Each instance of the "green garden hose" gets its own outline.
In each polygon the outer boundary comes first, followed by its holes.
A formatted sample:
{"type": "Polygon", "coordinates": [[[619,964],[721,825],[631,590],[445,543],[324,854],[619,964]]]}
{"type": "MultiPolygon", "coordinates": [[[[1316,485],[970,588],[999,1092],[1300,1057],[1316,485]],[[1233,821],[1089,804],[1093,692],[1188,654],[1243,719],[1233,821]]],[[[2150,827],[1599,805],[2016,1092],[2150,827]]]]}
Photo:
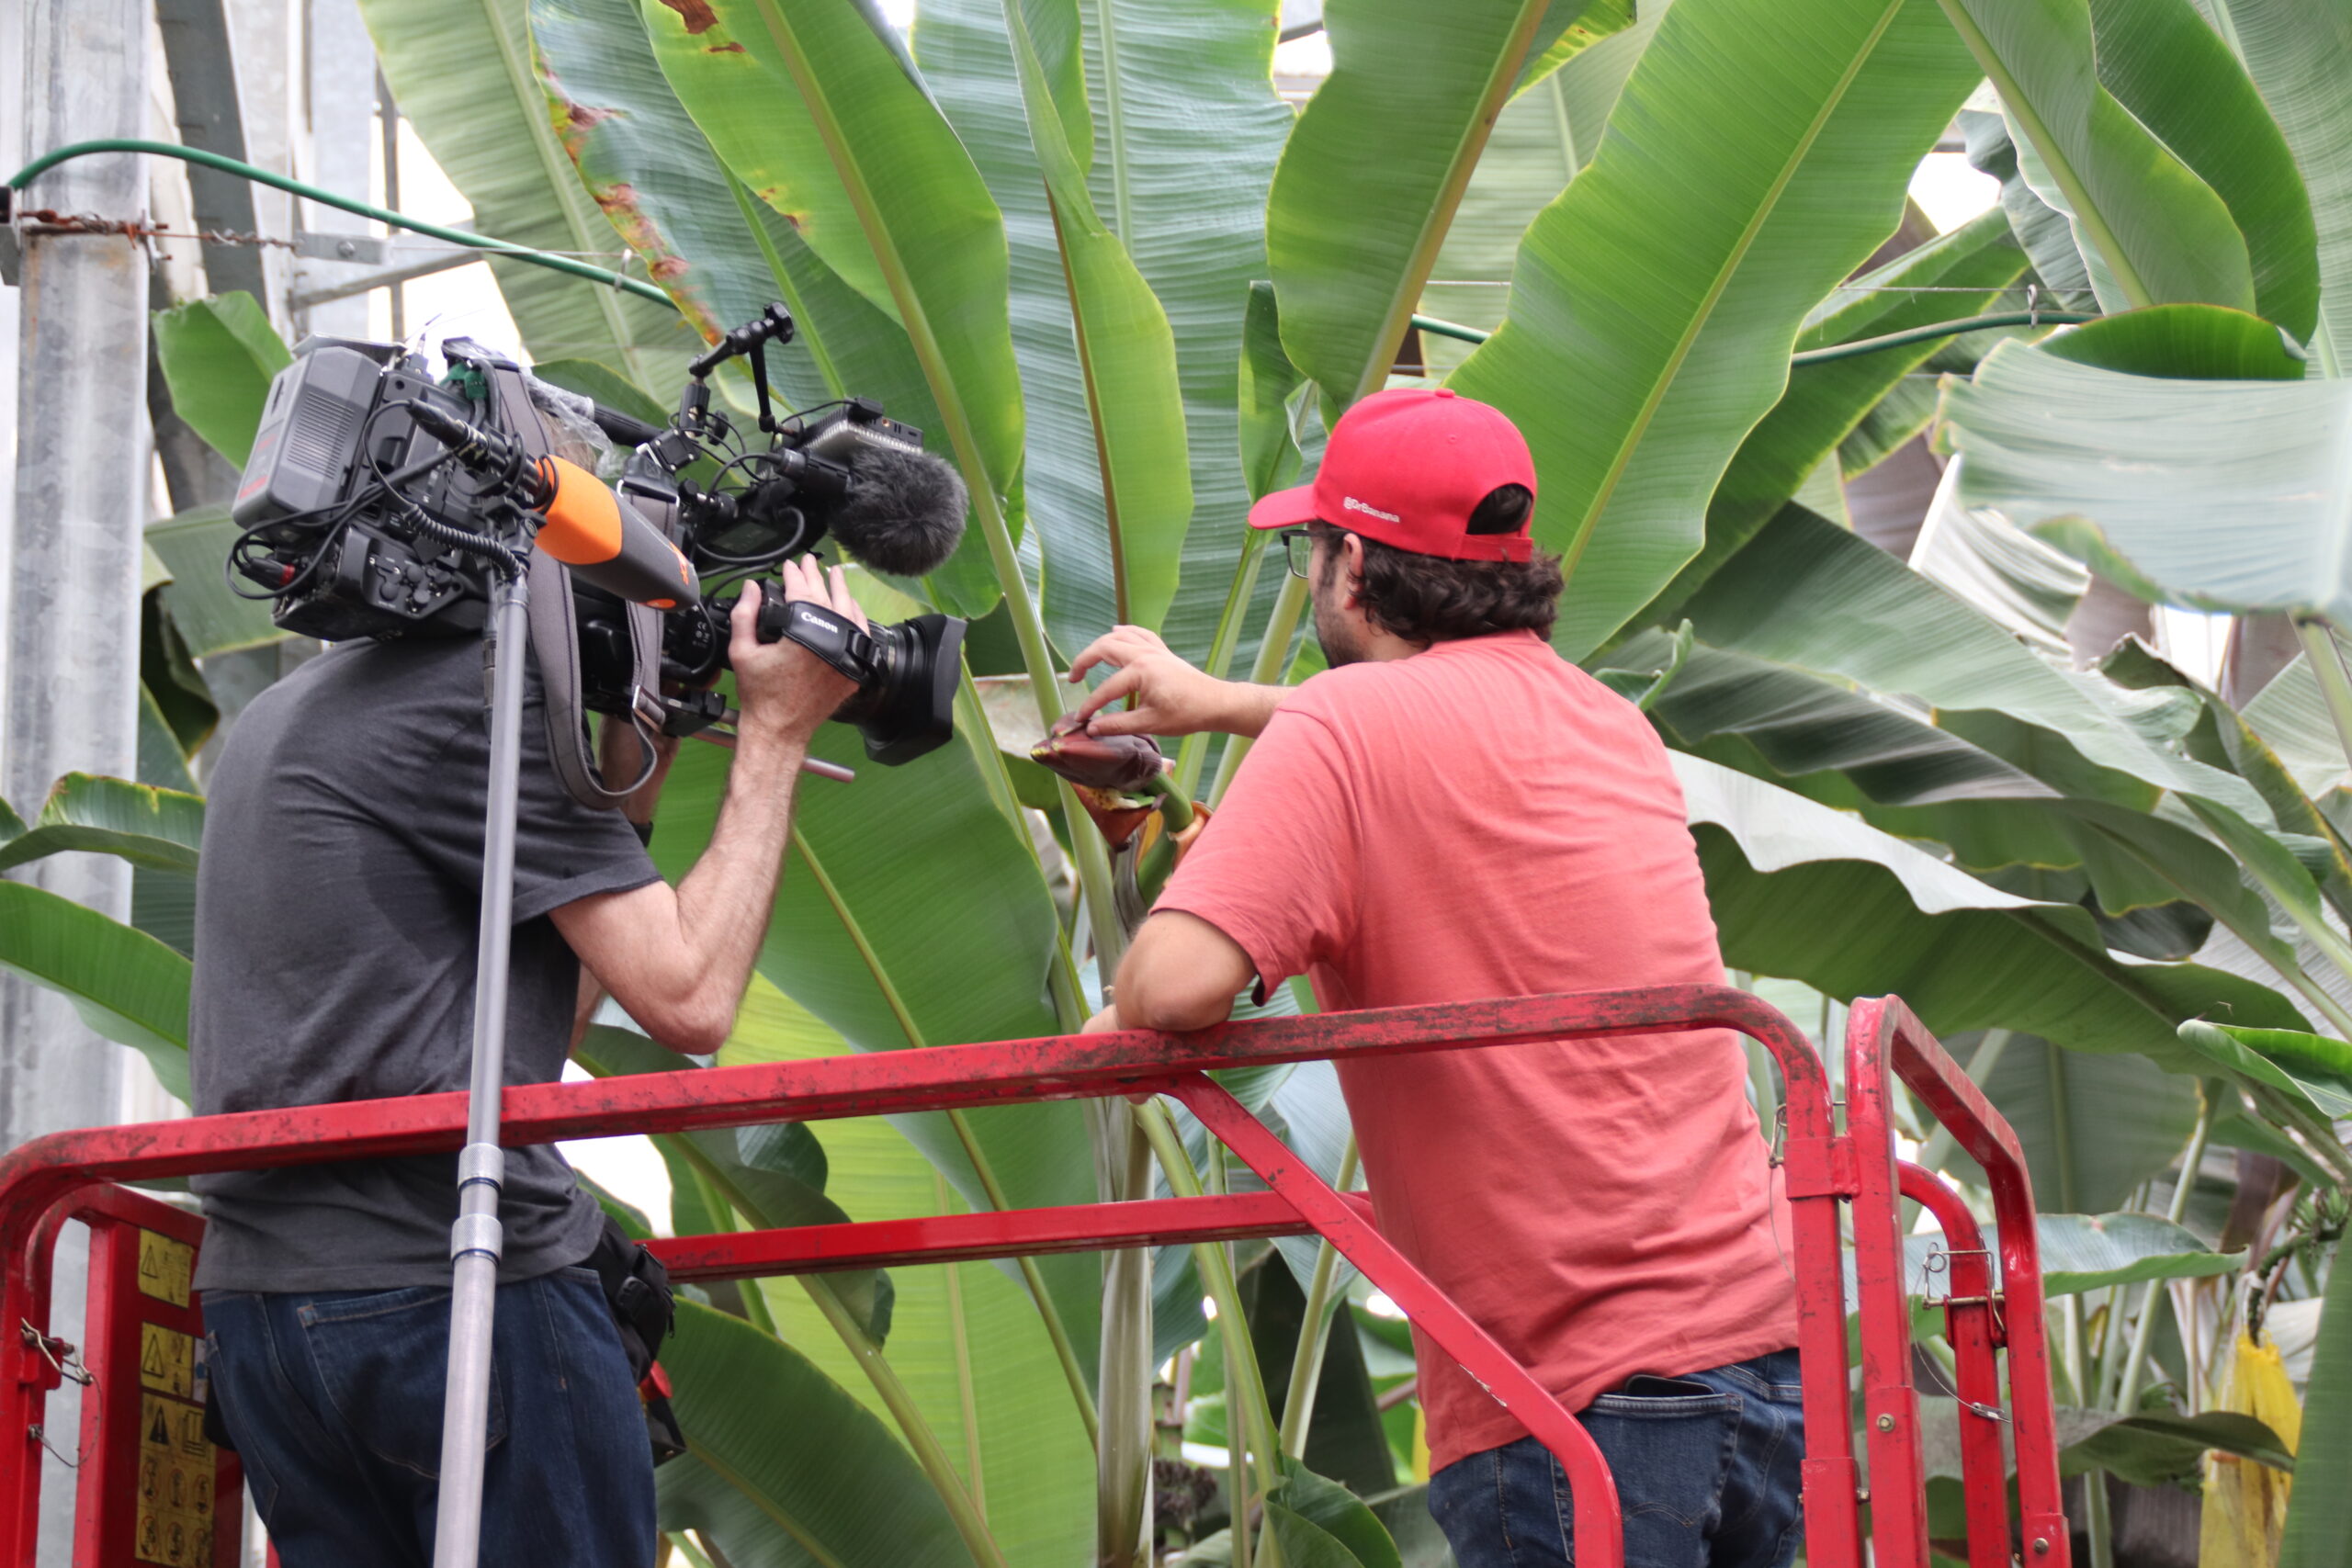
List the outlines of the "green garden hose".
{"type": "MultiPolygon", "coordinates": [[[[71,158],[107,152],[145,152],[222,171],[338,209],[474,250],[549,268],[674,308],[673,299],[655,285],[571,258],[418,220],[373,204],[347,197],[218,153],[170,142],[143,139],[106,139],[72,143],[45,153],[17,171],[7,182],[8,190],[21,193],[33,179],[71,158]]],[[[2095,314],[2062,311],[2010,311],[1948,321],[1796,353],[1790,359],[1792,366],[1825,363],[1924,341],[2002,326],[2074,324],[2098,319],[2095,314]]],[[[1416,313],[1411,325],[1426,333],[1472,344],[1483,344],[1492,334],[1478,329],[1416,313]]]]}

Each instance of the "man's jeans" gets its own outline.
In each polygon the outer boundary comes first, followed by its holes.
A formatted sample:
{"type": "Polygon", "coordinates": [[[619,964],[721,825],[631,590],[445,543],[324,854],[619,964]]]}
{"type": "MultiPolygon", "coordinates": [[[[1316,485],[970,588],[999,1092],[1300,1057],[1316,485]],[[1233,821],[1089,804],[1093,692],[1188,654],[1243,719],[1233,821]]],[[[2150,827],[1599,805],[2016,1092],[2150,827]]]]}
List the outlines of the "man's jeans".
{"type": "MultiPolygon", "coordinates": [[[[1673,1381],[1705,1387],[1685,1395],[1606,1393],[1578,1415],[1614,1474],[1624,1519],[1625,1560],[1630,1568],[1787,1568],[1803,1536],[1799,1497],[1804,1432],[1796,1350],[1789,1349],[1673,1381]]],[[[1432,1477],[1427,1499],[1462,1568],[1563,1568],[1574,1561],[1569,1486],[1557,1461],[1532,1437],[1451,1463],[1432,1477]]]]}
{"type": "MultiPolygon", "coordinates": [[[[428,1568],[433,1542],[450,1312],[447,1289],[413,1288],[377,1292],[259,1294],[208,1291],[203,1299],[211,1393],[241,1456],[255,1505],[285,1568],[428,1568]]],[[[657,1542],[648,1432],[617,1334],[595,1274],[571,1268],[497,1290],[481,1559],[487,1564],[562,1563],[568,1568],[651,1568],[657,1542]]]]}

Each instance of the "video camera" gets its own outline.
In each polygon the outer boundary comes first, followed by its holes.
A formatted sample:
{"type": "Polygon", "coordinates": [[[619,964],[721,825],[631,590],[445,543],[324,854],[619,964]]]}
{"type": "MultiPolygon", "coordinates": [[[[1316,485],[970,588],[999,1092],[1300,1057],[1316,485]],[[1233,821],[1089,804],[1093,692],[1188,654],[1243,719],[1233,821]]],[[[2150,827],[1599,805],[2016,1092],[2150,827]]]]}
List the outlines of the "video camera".
{"type": "MultiPolygon", "coordinates": [[[[551,651],[533,621],[543,674],[576,681],[580,705],[683,737],[733,716],[710,684],[727,666],[731,595],[706,596],[706,588],[740,581],[831,538],[877,572],[921,577],[952,555],[963,529],[967,492],[953,468],[922,450],[922,434],[854,397],[779,420],[771,412],[763,348],[792,337],[790,314],[777,303],[694,361],[673,420],[660,427],[526,376],[509,362],[462,338],[443,344],[450,373],[436,383],[421,358],[393,344],[311,337],[274,381],[231,513],[243,530],[229,552],[232,589],[269,601],[278,627],[328,640],[480,633],[495,575],[521,570],[520,541],[570,568],[568,647],[551,651]],[[709,375],[732,355],[748,356],[758,403],[756,437],[710,405],[709,375]],[[610,485],[583,468],[607,442],[630,453],[610,485]],[[659,612],[658,636],[649,636],[642,616],[659,612]]],[[[965,621],[935,614],[862,631],[831,611],[763,592],[757,635],[797,641],[859,685],[834,717],[858,727],[870,759],[895,766],[948,740],[965,621]]]]}

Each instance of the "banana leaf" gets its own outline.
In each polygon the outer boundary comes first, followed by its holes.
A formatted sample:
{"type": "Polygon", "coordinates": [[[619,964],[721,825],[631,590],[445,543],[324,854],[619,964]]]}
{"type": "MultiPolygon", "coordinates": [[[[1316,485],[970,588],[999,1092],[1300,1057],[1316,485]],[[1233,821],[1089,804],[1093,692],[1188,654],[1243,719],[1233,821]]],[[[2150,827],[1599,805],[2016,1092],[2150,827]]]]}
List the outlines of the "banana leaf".
{"type": "MultiPolygon", "coordinates": [[[[2267,823],[2268,812],[2252,788],[2235,775],[2179,757],[2169,749],[2170,700],[2158,693],[2131,693],[2044,661],[1971,608],[1866,542],[1797,508],[1785,508],[1680,611],[1692,621],[1700,639],[1716,648],[1852,681],[1877,692],[1905,694],[1936,707],[1939,724],[1955,728],[1952,715],[1977,716],[2031,729],[2041,754],[2026,771],[2094,787],[2081,773],[2084,762],[2133,782],[2144,806],[2163,788],[2222,803],[2255,822],[2267,823]],[[2072,775],[2056,766],[2075,758],[2072,775]]],[[[1978,730],[1962,730],[1983,746],[1978,730]]]]}
{"type": "Polygon", "coordinates": [[[2313,334],[2316,371],[2342,375],[2352,341],[2352,102],[2341,88],[2352,73],[2352,23],[2338,6],[2294,0],[2222,0],[2208,8],[2241,59],[2290,150],[2307,193],[2315,222],[2321,328],[2313,334]]]}
{"type": "MultiPolygon", "coordinates": [[[[159,591],[162,604],[190,657],[201,660],[221,653],[272,645],[289,636],[273,625],[267,602],[246,598],[230,587],[223,568],[229,546],[242,530],[230,519],[226,507],[202,507],[149,524],[142,537],[171,575],[159,591]]],[[[248,585],[257,594],[258,585],[248,585]]]]}
{"type": "Polygon", "coordinates": [[[1089,194],[1084,155],[1095,141],[1084,85],[1075,0],[1032,5],[1038,22],[999,0],[931,0],[915,35],[927,80],[1002,209],[1012,257],[1015,346],[1027,400],[1026,507],[1044,544],[1046,627],[1071,651],[1115,622],[1157,626],[1175,592],[1181,548],[1192,508],[1190,464],[1174,343],[1164,311],[1089,194]]]}
{"type": "Polygon", "coordinates": [[[29,829],[4,805],[0,805],[0,870],[53,853],[68,851],[114,853],[135,866],[193,875],[203,826],[204,802],[200,796],[117,779],[76,773],[59,779],[29,829]]]}
{"type": "Polygon", "coordinates": [[[2221,1002],[2285,1022],[2292,1011],[2274,991],[2197,964],[2124,964],[2108,953],[2087,911],[2000,891],[1855,818],[1686,753],[1669,754],[1684,791],[1727,964],[1752,972],[1800,979],[1828,995],[1899,994],[1939,1035],[1993,1026],[2028,1031],[2080,1051],[2139,1051],[2178,1071],[2193,1062],[2173,1035],[2177,1021],[2221,1002]]]}
{"type": "MultiPolygon", "coordinates": [[[[1017,1280],[987,1264],[965,1263],[892,1269],[894,1297],[888,1359],[988,1519],[990,1534],[1011,1563],[1080,1561],[1093,1544],[1093,1465],[1052,1348],[1017,1280]]],[[[965,1205],[920,1151],[887,1122],[867,1119],[826,1123],[822,1134],[828,1158],[827,1194],[857,1220],[870,1220],[965,1212],[965,1205]]],[[[756,980],[741,1022],[719,1059],[722,1064],[802,1058],[839,1049],[808,1015],[756,980]]],[[[767,1282],[764,1294],[782,1333],[863,1405],[888,1418],[878,1396],[804,1292],[791,1280],[767,1282]]]]}
{"type": "Polygon", "coordinates": [[[944,1506],[891,1431],[799,1351],[740,1320],[689,1301],[679,1303],[676,1335],[662,1349],[690,1454],[655,1472],[662,1529],[699,1531],[744,1568],[799,1568],[813,1562],[846,1568],[967,1568],[971,1561],[944,1506]]]}
{"type": "Polygon", "coordinates": [[[994,607],[1021,525],[1015,500],[1023,449],[1023,401],[1007,314],[1008,261],[1002,221],[970,157],[899,48],[889,27],[859,4],[786,7],[775,0],[726,0],[680,10],[647,0],[639,7],[665,77],[720,157],[753,196],[778,210],[839,278],[902,326],[937,408],[938,431],[964,475],[980,525],[929,582],[941,607],[975,618],[994,607]]]}
{"type": "MultiPolygon", "coordinates": [[[[1055,908],[1028,841],[996,804],[983,777],[985,729],[961,723],[956,742],[902,768],[867,763],[852,732],[835,725],[819,732],[815,752],[858,769],[854,785],[810,780],[800,788],[791,850],[758,971],[861,1051],[1031,1037],[1059,1032],[1046,985],[1059,935],[1055,908]]],[[[966,1120],[989,1170],[976,1171],[953,1124],[938,1113],[901,1118],[898,1123],[975,1208],[990,1207],[990,1183],[1015,1207],[1089,1202],[1096,1197],[1082,1108],[1061,1102],[969,1111],[966,1120]]],[[[711,833],[725,781],[724,761],[714,749],[694,747],[681,755],[665,791],[654,857],[668,876],[681,877],[711,833]]],[[[1073,1344],[1091,1344],[1099,1316],[1099,1267],[1091,1257],[1063,1255],[1036,1263],[1073,1344]]]]}
{"type": "Polygon", "coordinates": [[[183,1101],[190,1098],[186,1049],[190,960],[150,935],[42,888],[0,879],[0,970],[64,996],[92,1032],[141,1051],[166,1091],[183,1101]]]}
{"type": "MultiPolygon", "coordinates": [[[[1184,536],[1178,587],[1159,627],[1170,647],[1197,660],[1215,636],[1251,493],[1233,461],[1238,430],[1244,307],[1252,281],[1267,277],[1264,231],[1268,187],[1295,117],[1270,80],[1276,0],[1194,0],[1174,6],[1153,0],[1097,0],[1080,7],[1090,92],[1096,113],[1092,196],[1166,312],[1174,341],[1190,453],[1193,517],[1184,536]]],[[[1257,584],[1251,626],[1261,621],[1280,583],[1263,576],[1257,584]]],[[[1254,647],[1254,628],[1239,647],[1245,662],[1254,647]]]]}
{"type": "Polygon", "coordinates": [[[1962,500],[1998,508],[2143,597],[2210,609],[2312,611],[2340,619],[2352,615],[2352,576],[2339,543],[2347,508],[2346,430],[2352,430],[2352,384],[2340,381],[2207,383],[2121,374],[2015,344],[1988,355],[1972,383],[1949,383],[1945,401],[1947,440],[1962,457],[1962,500]]]}
{"type": "Polygon", "coordinates": [[[241,291],[188,301],[153,313],[152,322],[157,356],[176,412],[209,445],[239,468],[246,462],[274,376],[292,361],[290,354],[254,296],[241,291]]]}
{"type": "Polygon", "coordinates": [[[2318,315],[2320,283],[2312,204],[2285,139],[2241,62],[2191,0],[2089,0],[2098,74],[2118,101],[2222,199],[2235,224],[2247,252],[2256,311],[2301,342],[2310,338],[2318,315]]]}
{"type": "MultiPolygon", "coordinates": [[[[1334,67],[1303,113],[1277,168],[1267,210],[1267,251],[1281,305],[1283,346],[1333,408],[1342,408],[1383,385],[1495,118],[1536,49],[1537,31],[1548,20],[1544,0],[1460,0],[1440,10],[1407,0],[1335,0],[1324,12],[1334,67]]],[[[1585,7],[1562,0],[1550,21],[1572,16],[1585,7]]]]}
{"type": "Polygon", "coordinates": [[[1571,580],[1554,642],[1571,659],[1590,652],[1654,597],[1702,547],[1704,503],[1740,443],[1785,389],[1788,355],[1805,314],[1895,227],[1910,173],[1973,85],[1977,72],[1933,6],[1912,0],[1732,0],[1669,10],[1626,85],[1592,163],[1528,231],[1514,277],[1510,320],[1450,378],[1451,386],[1503,408],[1529,436],[1543,487],[1535,536],[1564,557],[1571,580]],[[1663,206],[1656,193],[1670,178],[1680,195],[1663,206]]]}
{"type": "MultiPolygon", "coordinates": [[[[793,278],[770,259],[795,244],[787,222],[773,209],[751,198],[721,163],[662,77],[634,0],[530,0],[529,17],[537,76],[560,143],[582,184],[621,240],[643,261],[648,277],[668,292],[693,330],[707,342],[755,317],[769,302],[783,299],[807,326],[793,278]]],[[[770,370],[794,407],[823,401],[829,392],[808,355],[788,347],[769,352],[770,370]]],[[[739,361],[727,372],[741,384],[747,377],[739,361]]],[[[666,399],[670,386],[650,389],[666,399]]]]}
{"type": "MultiPolygon", "coordinates": [[[[526,5],[519,0],[362,0],[360,8],[401,112],[469,205],[479,231],[510,243],[553,252],[594,254],[615,252],[614,232],[567,159],[533,68],[526,5]]],[[[528,264],[495,259],[489,264],[526,347],[535,360],[582,355],[616,366],[640,387],[670,389],[683,379],[684,362],[704,346],[684,318],[654,302],[528,264]]]]}
{"type": "MultiPolygon", "coordinates": [[[[2245,242],[2222,198],[2101,84],[2087,0],[1942,0],[1954,27],[2001,97],[2024,175],[2041,199],[2070,219],[2099,299],[2110,310],[2169,302],[2205,302],[2253,310],[2256,297],[2245,242]]],[[[2245,106],[2200,90],[2196,106],[2216,116],[2245,106]]],[[[2135,97],[2146,96],[2144,63],[2135,97]]]]}
{"type": "MultiPolygon", "coordinates": [[[[1937,341],[1839,360],[1793,367],[1779,400],[1741,442],[1707,503],[1705,545],[1639,617],[1651,624],[1670,624],[1690,596],[1769,521],[1872,410],[1881,404],[1909,372],[1946,346],[1937,341]]],[[[1987,213],[1917,247],[1831,293],[1809,312],[1795,344],[1811,350],[1946,321],[1985,310],[2023,269],[2024,260],[2001,213],[1987,213]]]]}
{"type": "Polygon", "coordinates": [[[2019,170],[2018,152],[1996,97],[1987,89],[1956,118],[1969,164],[1979,172],[2000,182],[2000,205],[2018,242],[2029,258],[2041,292],[2054,309],[2069,310],[2097,310],[2087,268],[2067,218],[2039,197],[2019,170]]]}
{"type": "MultiPolygon", "coordinates": [[[[2327,1283],[2305,1398],[2305,1413],[2296,1456],[2299,1468],[2308,1466],[2310,1478],[2339,1477],[2352,1472],[2352,1275],[2340,1247],[2327,1283]]],[[[2307,1479],[2290,1503],[2279,1555],[2280,1568],[2342,1568],[2352,1560],[2352,1487],[2311,1483],[2307,1479]]]]}

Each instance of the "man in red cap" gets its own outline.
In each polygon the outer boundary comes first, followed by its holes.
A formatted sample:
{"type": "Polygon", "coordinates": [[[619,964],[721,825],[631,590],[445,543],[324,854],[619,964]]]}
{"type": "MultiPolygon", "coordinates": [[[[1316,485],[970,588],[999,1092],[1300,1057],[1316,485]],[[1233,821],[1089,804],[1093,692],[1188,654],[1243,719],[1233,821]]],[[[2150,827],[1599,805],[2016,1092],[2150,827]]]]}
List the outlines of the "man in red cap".
{"type": "MultiPolygon", "coordinates": [[[[1336,424],[1316,482],[1259,502],[1250,525],[1281,529],[1292,570],[1310,582],[1316,631],[1332,669],[1291,690],[1216,680],[1183,662],[1147,630],[1119,626],[1080,653],[1070,676],[1116,667],[1080,705],[1097,733],[1226,732],[1259,738],[1223,806],[1166,888],[1118,970],[1112,1006],[1088,1026],[1191,1030],[1226,1019],[1236,995],[1307,974],[1326,1011],[1653,985],[1724,983],[1724,970],[1680,794],[1662,744],[1640,713],[1549,649],[1561,567],[1531,539],[1536,477],[1525,441],[1500,412],[1443,389],[1399,389],[1363,399],[1336,424]]],[[[1423,1055],[1340,1066],[1382,1232],[1580,1417],[1611,1463],[1623,1508],[1627,1561],[1653,1568],[1786,1568],[1798,1544],[1803,1424],[1784,1203],[1775,1192],[1736,1039],[1713,1031],[1423,1055]]],[[[1573,1561],[1567,1483],[1555,1461],[1442,1349],[1416,1336],[1433,1474],[1428,1501],[1463,1568],[1540,1568],[1573,1561]]]]}

